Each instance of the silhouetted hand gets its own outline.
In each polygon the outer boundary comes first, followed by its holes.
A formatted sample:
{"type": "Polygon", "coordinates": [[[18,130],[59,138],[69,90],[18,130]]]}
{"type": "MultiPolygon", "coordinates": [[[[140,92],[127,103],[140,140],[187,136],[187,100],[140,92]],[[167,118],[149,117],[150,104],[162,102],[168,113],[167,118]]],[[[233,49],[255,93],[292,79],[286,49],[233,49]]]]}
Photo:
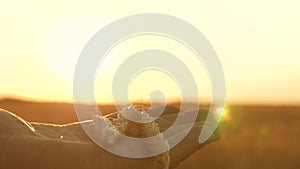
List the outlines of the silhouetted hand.
{"type": "MultiPolygon", "coordinates": [[[[30,123],[11,113],[0,109],[0,168],[20,168],[24,169],[29,168],[41,168],[45,169],[49,168],[63,169],[67,168],[86,169],[92,168],[99,169],[130,169],[134,168],[153,169],[162,169],[162,164],[153,157],[140,159],[126,158],[114,155],[102,149],[90,140],[81,127],[80,122],[63,125],[46,124],[36,123],[30,123]]],[[[207,111],[199,111],[198,117],[192,129],[186,137],[180,143],[170,150],[169,154],[171,159],[170,168],[174,168],[183,160],[188,157],[206,144],[219,139],[220,135],[217,131],[213,134],[207,142],[203,144],[199,144],[198,140],[200,132],[207,114],[207,111]]],[[[177,113],[168,112],[163,114],[157,121],[161,131],[166,130],[177,117],[177,113]]],[[[114,118],[117,113],[113,113],[106,116],[108,118],[114,118]]]]}

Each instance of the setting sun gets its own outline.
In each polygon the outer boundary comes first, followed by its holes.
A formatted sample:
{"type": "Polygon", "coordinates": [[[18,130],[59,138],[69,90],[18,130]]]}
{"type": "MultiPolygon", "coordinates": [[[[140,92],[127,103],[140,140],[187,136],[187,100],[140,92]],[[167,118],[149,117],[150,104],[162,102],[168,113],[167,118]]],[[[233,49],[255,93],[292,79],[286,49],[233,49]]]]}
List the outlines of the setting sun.
{"type": "MultiPolygon", "coordinates": [[[[44,57],[47,64],[49,64],[50,68],[57,72],[58,75],[61,75],[68,79],[72,79],[74,73],[75,65],[82,49],[91,36],[97,31],[101,28],[101,23],[95,19],[93,20],[87,17],[77,17],[73,18],[68,18],[57,21],[58,22],[53,25],[49,23],[45,22],[47,28],[42,28],[43,29],[48,29],[48,32],[43,35],[38,36],[41,42],[41,51],[40,55],[44,57]]],[[[40,28],[40,24],[36,26],[40,28]]]]}

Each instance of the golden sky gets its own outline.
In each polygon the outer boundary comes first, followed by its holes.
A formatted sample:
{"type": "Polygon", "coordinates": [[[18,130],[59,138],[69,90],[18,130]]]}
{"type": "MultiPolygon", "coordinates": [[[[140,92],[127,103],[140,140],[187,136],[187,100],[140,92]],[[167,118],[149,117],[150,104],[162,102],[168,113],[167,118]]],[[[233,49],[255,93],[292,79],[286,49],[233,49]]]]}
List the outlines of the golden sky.
{"type": "MultiPolygon", "coordinates": [[[[162,0],[143,1],[137,0],[115,1],[60,1],[56,0],[43,2],[30,0],[26,1],[0,0],[0,77],[1,81],[0,90],[0,96],[18,96],[35,99],[63,101],[72,101],[72,89],[73,71],[80,52],[90,37],[104,26],[122,17],[142,13],[161,13],[175,16],[185,20],[197,27],[209,40],[216,50],[223,66],[227,85],[227,102],[232,103],[300,104],[300,48],[300,14],[299,10],[300,2],[296,0],[245,0],[241,1],[233,0],[212,0],[178,1],[162,0]]],[[[173,53],[181,59],[188,65],[195,76],[201,98],[207,99],[211,98],[210,84],[204,69],[193,53],[177,42],[170,39],[151,35],[147,35],[127,40],[114,48],[108,55],[103,75],[96,79],[95,95],[98,101],[111,101],[111,76],[123,59],[136,51],[151,48],[159,48],[173,53]]],[[[132,82],[129,89],[129,94],[132,99],[148,98],[151,89],[160,89],[170,98],[178,96],[180,92],[173,79],[160,72],[150,71],[139,75],[132,82]]]]}

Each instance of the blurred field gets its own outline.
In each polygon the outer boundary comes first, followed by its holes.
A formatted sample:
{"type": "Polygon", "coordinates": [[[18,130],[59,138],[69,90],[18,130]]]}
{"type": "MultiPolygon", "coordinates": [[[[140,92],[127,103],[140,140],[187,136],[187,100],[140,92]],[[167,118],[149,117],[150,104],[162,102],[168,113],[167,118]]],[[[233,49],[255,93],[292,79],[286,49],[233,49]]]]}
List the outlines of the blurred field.
{"type": "Polygon", "coordinates": [[[295,169],[300,168],[300,107],[248,107],[238,106],[238,107],[229,107],[229,115],[231,116],[231,120],[222,122],[220,126],[222,137],[220,141],[211,144],[198,151],[192,156],[181,164],[179,168],[182,169],[187,168],[194,169],[198,168],[215,169],[295,169]]]}
{"type": "MultiPolygon", "coordinates": [[[[290,107],[244,106],[230,106],[226,109],[226,113],[220,127],[222,138],[217,142],[211,144],[199,150],[186,160],[182,162],[178,169],[197,169],[201,168],[210,169],[288,169],[295,169],[300,168],[300,107],[290,107]]],[[[72,104],[58,103],[48,103],[28,102],[9,99],[0,101],[0,108],[8,110],[22,117],[28,121],[33,121],[49,123],[54,123],[63,124],[78,121],[72,104]]],[[[116,111],[111,105],[100,105],[101,110],[107,114],[116,111]]]]}

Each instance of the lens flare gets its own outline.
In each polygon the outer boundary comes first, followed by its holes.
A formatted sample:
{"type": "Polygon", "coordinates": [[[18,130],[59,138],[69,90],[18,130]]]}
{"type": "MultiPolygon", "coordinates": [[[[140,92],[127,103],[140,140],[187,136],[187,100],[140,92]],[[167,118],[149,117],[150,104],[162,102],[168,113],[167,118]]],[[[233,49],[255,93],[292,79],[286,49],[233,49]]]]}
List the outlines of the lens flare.
{"type": "Polygon", "coordinates": [[[229,107],[227,106],[223,106],[225,107],[219,107],[217,110],[217,114],[220,116],[222,116],[222,121],[221,119],[222,123],[224,121],[231,121],[232,119],[232,118],[229,112],[229,107]]]}

